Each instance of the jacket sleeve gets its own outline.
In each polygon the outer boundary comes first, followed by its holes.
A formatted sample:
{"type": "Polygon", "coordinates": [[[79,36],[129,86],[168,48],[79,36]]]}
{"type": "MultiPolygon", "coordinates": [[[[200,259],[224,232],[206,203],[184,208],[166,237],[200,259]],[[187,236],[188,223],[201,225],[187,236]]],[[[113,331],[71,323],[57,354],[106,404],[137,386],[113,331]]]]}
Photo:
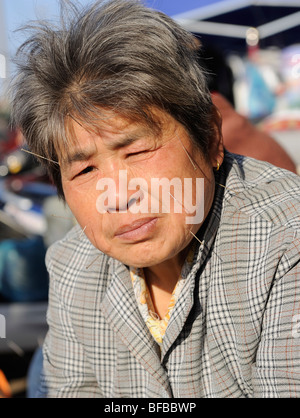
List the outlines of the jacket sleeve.
{"type": "Polygon", "coordinates": [[[43,374],[43,387],[41,391],[47,398],[82,398],[103,397],[98,385],[90,364],[86,357],[83,346],[78,340],[72,324],[70,301],[72,298],[70,294],[70,287],[62,285],[59,277],[55,277],[52,267],[55,259],[55,253],[61,255],[61,251],[55,246],[48,250],[46,261],[47,266],[50,276],[49,305],[47,315],[49,330],[44,343],[43,350],[44,363],[43,374]]]}
{"type": "Polygon", "coordinates": [[[300,397],[300,261],[300,245],[299,238],[296,238],[281,258],[279,262],[275,279],[269,298],[266,305],[262,327],[261,339],[256,357],[256,362],[252,368],[252,377],[254,392],[254,397],[261,398],[296,398],[300,397]]]}

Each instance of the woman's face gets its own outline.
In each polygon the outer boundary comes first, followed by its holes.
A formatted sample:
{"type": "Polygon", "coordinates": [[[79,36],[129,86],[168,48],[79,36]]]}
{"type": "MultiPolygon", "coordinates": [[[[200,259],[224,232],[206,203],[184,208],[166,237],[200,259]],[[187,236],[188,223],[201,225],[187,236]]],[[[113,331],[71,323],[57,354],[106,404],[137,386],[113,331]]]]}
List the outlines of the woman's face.
{"type": "Polygon", "coordinates": [[[156,135],[145,126],[111,113],[105,122],[101,121],[97,133],[88,131],[76,122],[71,122],[76,140],[68,151],[68,159],[60,161],[64,194],[67,202],[78,222],[93,245],[101,251],[127,265],[138,267],[150,267],[180,256],[181,252],[186,249],[203,222],[209,211],[213,200],[215,186],[214,181],[213,168],[223,155],[218,144],[213,146],[208,159],[193,145],[184,127],[170,116],[162,111],[155,112],[162,124],[161,134],[156,135]]]}

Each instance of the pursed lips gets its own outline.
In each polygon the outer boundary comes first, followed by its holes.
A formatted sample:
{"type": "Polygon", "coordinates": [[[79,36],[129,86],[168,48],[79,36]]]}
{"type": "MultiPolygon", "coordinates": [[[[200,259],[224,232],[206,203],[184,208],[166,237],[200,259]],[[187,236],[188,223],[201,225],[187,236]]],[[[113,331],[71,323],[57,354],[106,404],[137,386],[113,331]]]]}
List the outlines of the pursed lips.
{"type": "Polygon", "coordinates": [[[119,236],[127,233],[132,232],[140,228],[157,219],[158,218],[153,217],[149,217],[147,218],[143,218],[135,221],[130,224],[124,225],[117,229],[116,233],[115,231],[115,236],[119,236]]]}

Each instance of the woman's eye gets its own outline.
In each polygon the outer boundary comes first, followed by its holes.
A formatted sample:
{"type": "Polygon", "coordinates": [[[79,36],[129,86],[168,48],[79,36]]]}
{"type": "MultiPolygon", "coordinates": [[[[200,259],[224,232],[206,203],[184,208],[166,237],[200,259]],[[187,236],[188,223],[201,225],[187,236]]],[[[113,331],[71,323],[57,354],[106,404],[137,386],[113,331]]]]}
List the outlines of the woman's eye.
{"type": "Polygon", "coordinates": [[[135,151],[133,152],[129,152],[127,155],[127,157],[129,157],[141,154],[141,153],[145,151],[135,151]]]}
{"type": "Polygon", "coordinates": [[[127,158],[130,157],[135,157],[145,154],[151,150],[145,149],[142,150],[136,151],[128,153],[126,156],[127,158]]]}
{"type": "Polygon", "coordinates": [[[76,175],[75,177],[77,177],[87,174],[95,169],[94,167],[90,166],[86,168],[76,175]]]}

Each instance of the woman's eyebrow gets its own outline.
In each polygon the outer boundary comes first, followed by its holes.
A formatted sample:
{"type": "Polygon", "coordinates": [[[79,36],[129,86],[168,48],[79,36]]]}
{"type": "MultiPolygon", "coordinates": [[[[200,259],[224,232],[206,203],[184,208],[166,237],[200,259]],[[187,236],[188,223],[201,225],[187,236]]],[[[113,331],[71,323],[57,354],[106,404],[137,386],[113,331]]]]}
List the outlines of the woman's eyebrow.
{"type": "Polygon", "coordinates": [[[112,141],[112,143],[108,146],[113,150],[115,150],[127,147],[128,146],[140,139],[141,139],[141,136],[139,135],[130,135],[130,136],[119,139],[120,140],[112,141]]]}
{"type": "Polygon", "coordinates": [[[140,127],[137,127],[131,131],[125,132],[123,134],[120,132],[121,135],[110,140],[105,140],[105,141],[110,149],[115,150],[121,149],[131,145],[132,144],[137,141],[149,137],[151,134],[148,127],[142,126],[138,126],[140,127]]]}
{"type": "MultiPolygon", "coordinates": [[[[121,138],[115,139],[109,141],[105,140],[109,149],[116,150],[124,148],[145,137],[146,133],[150,133],[144,130],[141,132],[136,132],[129,134],[125,135],[121,138]]],[[[77,162],[87,161],[91,159],[97,152],[97,150],[93,148],[92,150],[83,150],[85,149],[76,150],[72,153],[69,153],[67,157],[63,160],[62,164],[63,166],[70,165],[77,162]]]]}
{"type": "Polygon", "coordinates": [[[62,168],[66,168],[77,162],[81,162],[90,160],[96,153],[95,149],[91,150],[76,150],[72,153],[68,153],[68,155],[62,160],[61,164],[62,168]]]}
{"type": "Polygon", "coordinates": [[[147,139],[149,140],[153,134],[153,132],[146,126],[140,126],[130,131],[126,132],[125,132],[118,137],[112,138],[111,143],[107,143],[110,148],[114,150],[124,148],[140,140],[147,139]]]}

